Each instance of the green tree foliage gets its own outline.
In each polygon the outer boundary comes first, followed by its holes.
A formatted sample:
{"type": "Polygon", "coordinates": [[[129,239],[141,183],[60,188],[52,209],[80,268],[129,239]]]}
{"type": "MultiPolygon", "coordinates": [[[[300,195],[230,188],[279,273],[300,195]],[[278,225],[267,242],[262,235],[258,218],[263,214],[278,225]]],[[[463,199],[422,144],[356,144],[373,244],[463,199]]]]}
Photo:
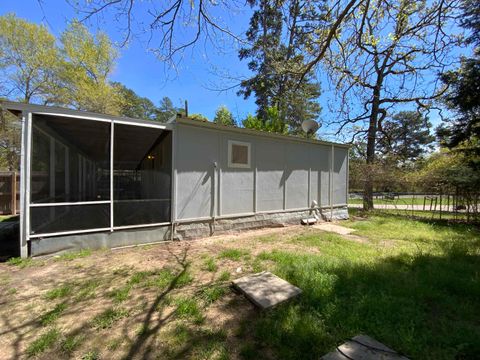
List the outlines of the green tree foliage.
{"type": "Polygon", "coordinates": [[[448,120],[445,125],[438,129],[438,135],[443,139],[443,144],[451,148],[456,147],[462,144],[465,145],[470,142],[480,139],[480,57],[477,56],[473,58],[463,58],[461,66],[458,70],[446,72],[441,77],[442,81],[449,86],[449,90],[444,99],[448,108],[454,112],[456,116],[452,119],[448,120]]]}
{"type": "MultiPolygon", "coordinates": [[[[450,0],[439,3],[435,2],[402,0],[393,2],[382,0],[378,1],[359,1],[354,7],[351,14],[345,17],[341,26],[342,30],[336,34],[323,60],[339,100],[333,104],[338,115],[332,124],[337,126],[338,132],[351,132],[353,138],[362,137],[367,142],[366,161],[370,166],[376,162],[378,135],[385,118],[399,107],[411,106],[421,110],[429,109],[433,101],[441,97],[443,89],[439,86],[432,86],[431,75],[448,65],[451,61],[452,50],[458,45],[458,34],[452,30],[456,7],[456,0],[450,0]]],[[[373,179],[366,178],[364,193],[364,210],[373,209],[373,179]]],[[[314,32],[310,43],[312,56],[322,52],[322,46],[318,47],[316,43],[324,44],[322,32],[314,32]]]]}
{"type": "Polygon", "coordinates": [[[118,82],[112,82],[111,84],[114,90],[120,97],[120,105],[119,114],[123,116],[135,118],[145,119],[152,120],[157,120],[159,114],[159,110],[150,99],[137,95],[133,90],[128,88],[124,85],[118,82]]]}
{"type": "Polygon", "coordinates": [[[118,55],[109,37],[104,33],[100,32],[95,35],[91,34],[85,26],[77,21],[73,21],[61,37],[62,51],[64,57],[61,75],[63,86],[59,101],[78,109],[110,114],[118,114],[121,101],[120,97],[108,81],[118,55]]]}
{"type": "Polygon", "coordinates": [[[21,137],[20,133],[21,127],[21,123],[12,114],[1,111],[0,114],[0,169],[5,169],[11,171],[15,171],[19,169],[19,161],[21,145],[21,137]]]}
{"type": "Polygon", "coordinates": [[[472,44],[477,47],[480,47],[480,8],[478,0],[462,0],[462,6],[463,16],[461,16],[461,25],[465,28],[470,31],[470,33],[466,40],[467,44],[472,44]]]}
{"type": "Polygon", "coordinates": [[[283,134],[288,134],[288,126],[279,116],[277,107],[270,107],[266,109],[265,119],[261,120],[258,116],[254,116],[250,114],[241,122],[244,128],[252,129],[262,131],[278,133],[283,134]]]}
{"type": "Polygon", "coordinates": [[[401,165],[414,162],[418,160],[432,149],[432,144],[436,139],[430,132],[432,126],[429,120],[419,112],[411,111],[402,111],[388,118],[383,122],[379,137],[377,146],[378,150],[382,156],[396,161],[401,165]]]}
{"type": "Polygon", "coordinates": [[[454,113],[454,117],[438,128],[437,133],[443,146],[462,153],[467,165],[474,171],[480,173],[480,36],[479,32],[480,26],[480,9],[477,1],[469,0],[463,0],[463,10],[462,25],[471,32],[465,43],[475,45],[472,58],[462,57],[460,69],[443,73],[440,78],[448,87],[448,91],[443,98],[445,104],[454,113]]]}
{"type": "Polygon", "coordinates": [[[468,219],[472,216],[478,220],[480,213],[480,209],[479,205],[480,197],[480,171],[471,166],[469,157],[466,153],[459,151],[444,149],[430,156],[419,170],[408,175],[407,180],[412,183],[421,191],[434,192],[444,194],[456,194],[459,199],[461,204],[466,206],[468,219]]]}
{"type": "Polygon", "coordinates": [[[315,7],[309,6],[310,1],[292,0],[288,1],[274,0],[249,0],[248,2],[255,10],[250,21],[250,26],[246,34],[250,45],[239,50],[239,59],[248,61],[248,67],[253,73],[252,77],[241,82],[241,89],[238,93],[246,98],[255,95],[257,108],[257,118],[266,123],[268,108],[277,107],[279,120],[288,125],[290,132],[301,133],[300,125],[304,119],[317,119],[321,109],[317,100],[320,94],[320,87],[314,76],[313,72],[308,72],[302,79],[296,71],[304,66],[304,56],[300,50],[304,44],[307,34],[310,30],[308,24],[308,19],[315,7]]]}
{"type": "Polygon", "coordinates": [[[189,118],[194,120],[206,122],[210,121],[208,119],[208,118],[203,115],[198,113],[193,113],[195,114],[189,114],[189,118]]]}
{"type": "MultiPolygon", "coordinates": [[[[59,41],[43,26],[30,23],[11,14],[0,16],[0,96],[8,99],[30,103],[53,104],[84,110],[153,120],[166,121],[176,112],[170,99],[165,97],[158,109],[149,99],[140,97],[132,90],[119,83],[110,83],[110,77],[118,55],[111,41],[105,33],[91,34],[86,27],[77,21],[73,21],[60,37],[59,41]]],[[[0,168],[18,169],[20,142],[20,122],[15,118],[6,115],[2,116],[0,132],[0,168]]]]}
{"type": "Polygon", "coordinates": [[[0,62],[1,80],[3,96],[23,102],[34,102],[49,103],[52,97],[52,88],[56,86],[60,55],[54,38],[44,26],[30,23],[11,14],[7,15],[0,17],[0,62]]]}
{"type": "Polygon", "coordinates": [[[230,112],[226,106],[223,105],[218,108],[217,108],[213,122],[219,124],[231,126],[235,126],[237,124],[236,123],[231,112],[230,112]]]}
{"type": "Polygon", "coordinates": [[[162,122],[166,122],[176,115],[179,110],[174,107],[172,100],[168,97],[163,97],[160,103],[160,105],[157,111],[158,112],[157,119],[162,122]]]}

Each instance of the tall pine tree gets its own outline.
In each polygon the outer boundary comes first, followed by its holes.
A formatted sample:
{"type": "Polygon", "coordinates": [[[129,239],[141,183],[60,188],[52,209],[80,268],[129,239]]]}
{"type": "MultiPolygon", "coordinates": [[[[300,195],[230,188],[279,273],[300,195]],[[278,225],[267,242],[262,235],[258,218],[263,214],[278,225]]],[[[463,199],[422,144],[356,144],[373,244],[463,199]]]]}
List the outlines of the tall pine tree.
{"type": "Polygon", "coordinates": [[[254,94],[256,100],[258,118],[265,123],[269,121],[268,116],[268,109],[273,107],[277,109],[280,120],[288,125],[290,133],[299,133],[302,121],[306,119],[316,119],[322,109],[317,101],[320,94],[320,87],[313,73],[309,73],[301,81],[298,70],[304,67],[304,58],[300,50],[310,29],[308,19],[312,10],[310,1],[292,0],[248,0],[249,4],[256,8],[250,21],[250,27],[246,34],[251,46],[240,49],[239,56],[241,60],[249,60],[248,67],[254,73],[252,77],[242,82],[239,94],[247,98],[254,94]]]}

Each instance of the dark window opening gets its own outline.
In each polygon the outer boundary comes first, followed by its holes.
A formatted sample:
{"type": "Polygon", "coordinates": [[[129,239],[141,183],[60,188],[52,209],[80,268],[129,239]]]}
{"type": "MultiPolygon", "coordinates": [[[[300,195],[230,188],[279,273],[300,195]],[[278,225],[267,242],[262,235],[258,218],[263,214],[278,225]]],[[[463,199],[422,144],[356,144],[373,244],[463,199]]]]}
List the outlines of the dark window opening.
{"type": "Polygon", "coordinates": [[[170,221],[171,179],[171,132],[159,129],[120,124],[114,126],[114,226],[122,226],[161,223],[170,221]]]}
{"type": "Polygon", "coordinates": [[[31,185],[31,203],[98,201],[110,200],[110,123],[71,118],[38,115],[34,115],[33,119],[32,142],[31,185]]]}

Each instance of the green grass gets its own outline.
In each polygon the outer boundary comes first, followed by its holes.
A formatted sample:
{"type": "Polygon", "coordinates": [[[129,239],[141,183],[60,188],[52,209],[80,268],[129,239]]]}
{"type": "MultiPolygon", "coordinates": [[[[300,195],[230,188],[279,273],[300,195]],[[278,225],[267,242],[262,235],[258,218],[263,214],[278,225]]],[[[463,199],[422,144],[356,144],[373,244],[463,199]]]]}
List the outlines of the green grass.
{"type": "Polygon", "coordinates": [[[168,359],[199,359],[226,360],[230,358],[228,348],[226,342],[227,336],[225,331],[221,329],[215,330],[203,327],[193,327],[181,322],[165,334],[166,336],[163,340],[168,346],[165,350],[164,357],[168,359]]]}
{"type": "Polygon", "coordinates": [[[79,301],[90,299],[95,297],[97,289],[100,285],[101,281],[100,280],[95,278],[91,278],[79,284],[78,287],[76,294],[76,299],[79,301]]]}
{"type": "Polygon", "coordinates": [[[230,272],[225,270],[221,272],[217,280],[221,282],[225,282],[230,280],[231,276],[230,272]]]}
{"type": "Polygon", "coordinates": [[[124,318],[129,316],[129,311],[125,309],[117,308],[108,308],[103,312],[93,318],[92,323],[93,327],[100,329],[104,329],[112,327],[114,323],[115,323],[124,318]]]}
{"type": "Polygon", "coordinates": [[[248,256],[248,252],[244,250],[236,249],[228,249],[223,251],[219,254],[219,258],[224,259],[228,259],[236,261],[238,261],[242,258],[248,256]]]}
{"type": "MultiPolygon", "coordinates": [[[[472,226],[442,222],[421,221],[385,214],[374,213],[363,221],[351,221],[343,223],[356,229],[355,234],[371,239],[371,244],[358,243],[333,234],[322,233],[311,230],[295,237],[292,241],[319,248],[320,254],[279,250],[261,253],[258,257],[259,261],[270,260],[274,264],[271,270],[302,289],[304,293],[298,298],[282,305],[251,323],[246,325],[259,343],[263,343],[275,351],[276,357],[285,359],[306,358],[318,358],[349,338],[359,334],[367,334],[414,359],[430,358],[434,359],[475,358],[480,352],[480,318],[478,313],[480,294],[480,232],[472,226]],[[388,240],[389,246],[381,246],[383,240],[388,240]]],[[[247,359],[250,351],[246,351],[247,359]]]]}
{"type": "Polygon", "coordinates": [[[204,259],[203,267],[206,271],[213,272],[217,271],[218,267],[215,261],[215,259],[209,256],[204,259]]]}
{"type": "MultiPolygon", "coordinates": [[[[404,218],[418,220],[450,220],[463,221],[467,220],[467,214],[460,212],[455,213],[442,211],[441,214],[439,211],[415,210],[414,211],[406,209],[376,209],[372,211],[371,210],[370,214],[380,214],[393,215],[399,218],[404,218]]],[[[355,209],[351,208],[348,212],[352,215],[357,215],[362,216],[363,210],[359,209],[355,209]]]]}
{"type": "Polygon", "coordinates": [[[81,359],[84,360],[96,360],[100,359],[100,355],[98,351],[94,350],[91,350],[83,355],[81,359]]]}
{"type": "Polygon", "coordinates": [[[33,357],[38,355],[42,353],[54,345],[60,337],[60,333],[58,329],[53,328],[44,333],[30,344],[27,348],[26,352],[28,357],[33,357]]]}
{"type": "Polygon", "coordinates": [[[227,292],[227,291],[226,287],[218,284],[212,284],[214,285],[209,285],[203,288],[200,293],[201,298],[208,304],[210,304],[222,298],[227,292]]]}
{"type": "Polygon", "coordinates": [[[69,283],[65,283],[50,290],[45,294],[45,298],[49,300],[52,300],[60,298],[64,298],[68,296],[72,293],[73,289],[73,284],[69,283]]]}
{"type": "Polygon", "coordinates": [[[109,297],[113,299],[114,303],[119,303],[123,302],[127,300],[130,294],[131,288],[132,290],[132,285],[128,284],[124,286],[116,289],[115,289],[108,294],[109,297]]]}
{"type": "Polygon", "coordinates": [[[60,346],[62,351],[67,354],[70,354],[81,345],[85,338],[83,335],[69,335],[61,342],[61,346],[60,346]]]}
{"type": "MultiPolygon", "coordinates": [[[[48,306],[35,321],[33,340],[27,345],[27,356],[59,358],[94,358],[111,356],[120,357],[140,338],[155,340],[162,358],[228,359],[231,354],[246,359],[317,359],[356,334],[367,334],[414,359],[476,359],[480,351],[480,230],[475,226],[447,220],[442,221],[396,214],[389,211],[376,211],[366,214],[354,209],[355,218],[340,224],[355,229],[354,234],[363,238],[363,242],[307,227],[292,232],[246,239],[242,249],[226,249],[217,256],[189,256],[192,266],[180,268],[173,262],[167,267],[142,272],[118,263],[117,268],[82,279],[74,273],[71,282],[45,283],[48,287],[38,293],[42,303],[38,309],[48,306]],[[246,300],[241,296],[228,296],[231,275],[226,266],[232,271],[239,265],[226,264],[221,259],[239,261],[246,272],[268,270],[301,288],[303,292],[300,296],[266,312],[258,313],[245,307],[246,300]],[[227,332],[222,326],[212,329],[208,320],[215,311],[236,315],[227,332]],[[74,310],[86,320],[87,327],[77,333],[78,324],[68,325],[63,320],[67,313],[71,316],[74,310]],[[150,308],[156,313],[152,323],[139,326],[138,319],[143,319],[150,308]],[[164,310],[168,310],[168,321],[156,331],[157,320],[165,317],[164,310]],[[247,250],[267,244],[270,250],[259,253],[247,250]],[[155,308],[151,308],[151,298],[161,298],[155,308]],[[193,272],[204,271],[195,282],[193,272]],[[134,335],[131,339],[123,335],[127,330],[134,335]],[[99,313],[98,306],[108,306],[112,306],[99,313]],[[213,282],[205,285],[205,277],[213,282]]],[[[5,293],[9,292],[11,279],[4,274],[0,278],[5,293]]],[[[72,265],[56,263],[55,267],[64,266],[77,271],[72,265]]],[[[148,345],[138,351],[140,357],[148,354],[142,352],[148,345]]]]}
{"type": "Polygon", "coordinates": [[[46,326],[56,321],[61,315],[65,310],[68,306],[64,303],[61,303],[56,305],[53,309],[47,312],[43,315],[41,316],[40,321],[43,326],[46,326]]]}
{"type": "Polygon", "coordinates": [[[17,289],[15,288],[10,288],[7,292],[8,295],[15,295],[17,293],[17,289]]]}
{"type": "Polygon", "coordinates": [[[0,215],[0,222],[6,221],[10,221],[17,216],[19,215],[0,215]]]}
{"type": "Polygon", "coordinates": [[[202,312],[198,303],[194,298],[188,297],[180,297],[174,300],[177,307],[176,310],[176,314],[178,318],[187,320],[192,322],[196,324],[201,324],[204,319],[202,312]]]}
{"type": "Polygon", "coordinates": [[[155,287],[161,290],[165,290],[170,287],[176,288],[180,288],[191,283],[193,280],[193,278],[187,267],[187,268],[182,271],[177,271],[168,268],[162,269],[158,271],[145,274],[140,282],[144,282],[146,287],[155,287]]]}
{"type": "MultiPolygon", "coordinates": [[[[424,205],[424,197],[398,198],[393,199],[395,200],[379,199],[373,198],[374,204],[379,204],[402,205],[424,205]]],[[[356,199],[349,199],[348,202],[350,204],[363,204],[363,199],[354,198],[356,199]]],[[[426,200],[426,207],[430,207],[430,200],[426,200]]],[[[442,202],[443,206],[447,204],[446,199],[443,199],[442,202]]],[[[439,205],[439,198],[436,204],[439,205]]]]}
{"type": "Polygon", "coordinates": [[[33,259],[31,258],[25,258],[15,257],[7,260],[7,264],[12,266],[16,266],[20,268],[24,268],[32,266],[35,264],[33,259]]]}
{"type": "Polygon", "coordinates": [[[84,258],[91,255],[92,251],[89,249],[82,249],[82,250],[70,252],[67,252],[55,258],[58,261],[71,261],[75,259],[82,258],[84,258]]]}

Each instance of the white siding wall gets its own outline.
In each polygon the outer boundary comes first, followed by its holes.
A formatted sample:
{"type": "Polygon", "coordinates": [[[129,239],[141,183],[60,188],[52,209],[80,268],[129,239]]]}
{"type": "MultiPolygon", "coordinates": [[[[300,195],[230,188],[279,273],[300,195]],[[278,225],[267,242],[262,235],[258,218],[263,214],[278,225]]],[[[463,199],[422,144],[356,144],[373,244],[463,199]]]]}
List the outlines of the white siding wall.
{"type": "Polygon", "coordinates": [[[240,134],[235,132],[178,124],[175,147],[176,186],[176,220],[195,219],[210,217],[250,214],[257,212],[279,211],[291,209],[307,209],[314,199],[323,206],[346,204],[347,164],[348,149],[335,146],[333,167],[331,161],[331,146],[240,134]],[[228,140],[233,140],[250,143],[251,151],[251,165],[250,169],[232,168],[228,166],[228,140]],[[333,204],[330,203],[330,192],[333,192],[333,204]],[[334,189],[329,189],[331,176],[334,189]]]}

